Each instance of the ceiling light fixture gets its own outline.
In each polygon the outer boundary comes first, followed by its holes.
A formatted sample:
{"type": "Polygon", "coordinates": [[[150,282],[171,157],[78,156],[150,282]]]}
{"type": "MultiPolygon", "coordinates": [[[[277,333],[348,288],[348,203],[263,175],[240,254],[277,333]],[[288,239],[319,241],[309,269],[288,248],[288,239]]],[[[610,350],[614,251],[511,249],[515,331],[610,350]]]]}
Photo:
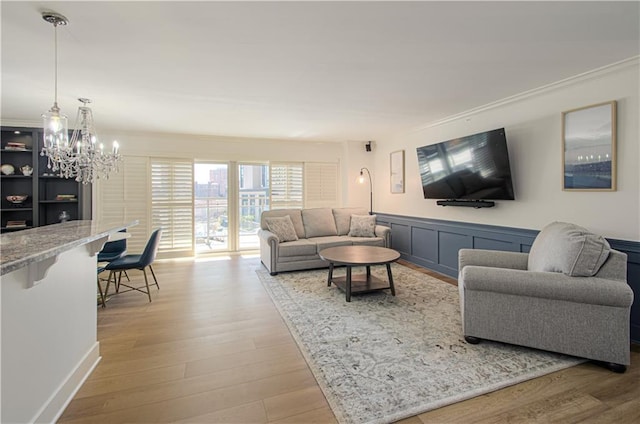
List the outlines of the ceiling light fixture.
{"type": "Polygon", "coordinates": [[[84,184],[92,183],[101,177],[108,178],[109,173],[117,169],[121,159],[118,142],[114,140],[111,152],[104,153],[104,145],[98,141],[97,132],[94,126],[92,111],[87,105],[92,101],[83,97],[78,99],[82,104],[78,110],[75,127],[71,139],[68,138],[68,130],[67,117],[61,113],[57,103],[57,25],[68,25],[68,20],[63,16],[54,12],[43,12],[43,19],[53,24],[55,32],[55,94],[54,105],[47,113],[43,114],[44,144],[40,156],[47,156],[48,168],[57,173],[61,177],[75,180],[84,184]]]}
{"type": "Polygon", "coordinates": [[[42,115],[43,120],[44,138],[44,144],[43,153],[45,149],[48,151],[63,144],[68,144],[68,124],[67,115],[61,114],[57,102],[57,62],[58,58],[57,51],[57,27],[60,25],[67,25],[68,21],[64,16],[53,12],[43,12],[42,16],[44,20],[50,23],[54,26],[54,54],[55,58],[54,65],[54,103],[50,110],[42,115]]]}

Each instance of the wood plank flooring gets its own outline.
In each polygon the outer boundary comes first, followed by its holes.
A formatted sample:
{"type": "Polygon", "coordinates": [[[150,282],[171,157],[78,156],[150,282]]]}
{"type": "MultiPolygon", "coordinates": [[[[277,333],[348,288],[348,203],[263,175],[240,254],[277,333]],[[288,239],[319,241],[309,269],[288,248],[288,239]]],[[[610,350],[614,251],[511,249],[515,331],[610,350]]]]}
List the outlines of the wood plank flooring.
{"type": "MultiPolygon", "coordinates": [[[[281,317],[254,272],[260,264],[258,257],[233,256],[194,261],[190,260],[157,262],[154,266],[161,290],[152,287],[152,303],[148,302],[146,295],[134,292],[114,296],[108,301],[106,309],[98,308],[98,336],[102,360],[66,409],[58,422],[67,423],[336,423],[335,417],[281,317]]],[[[640,421],[640,349],[634,346],[631,366],[624,375],[616,374],[591,364],[585,364],[403,420],[404,424],[494,422],[631,423],[640,421]]],[[[456,280],[416,267],[411,266],[454,285],[456,280]]],[[[133,282],[143,282],[140,272],[130,272],[133,282]]]]}

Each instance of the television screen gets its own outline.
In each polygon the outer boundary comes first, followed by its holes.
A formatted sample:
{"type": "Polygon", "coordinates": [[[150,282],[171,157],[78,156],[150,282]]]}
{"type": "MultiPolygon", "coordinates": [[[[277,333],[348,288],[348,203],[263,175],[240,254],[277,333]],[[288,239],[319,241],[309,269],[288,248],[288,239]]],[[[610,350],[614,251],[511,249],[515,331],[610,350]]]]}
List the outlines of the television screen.
{"type": "Polygon", "coordinates": [[[424,195],[425,199],[443,199],[454,200],[458,199],[481,200],[514,200],[514,195],[505,132],[504,128],[493,130],[418,148],[417,153],[424,195]]]}

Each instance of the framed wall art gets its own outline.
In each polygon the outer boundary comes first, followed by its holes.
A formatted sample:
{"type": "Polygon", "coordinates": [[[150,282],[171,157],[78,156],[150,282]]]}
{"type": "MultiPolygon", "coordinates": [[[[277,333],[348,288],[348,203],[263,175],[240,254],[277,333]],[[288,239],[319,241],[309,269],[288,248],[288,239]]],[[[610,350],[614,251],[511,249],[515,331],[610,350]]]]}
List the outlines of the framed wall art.
{"type": "Polygon", "coordinates": [[[616,191],[616,101],[610,101],[567,111],[562,113],[563,167],[563,191],[616,191]]]}
{"type": "Polygon", "coordinates": [[[390,183],[391,193],[404,193],[405,189],[404,174],[404,150],[401,150],[390,153],[390,183]]]}

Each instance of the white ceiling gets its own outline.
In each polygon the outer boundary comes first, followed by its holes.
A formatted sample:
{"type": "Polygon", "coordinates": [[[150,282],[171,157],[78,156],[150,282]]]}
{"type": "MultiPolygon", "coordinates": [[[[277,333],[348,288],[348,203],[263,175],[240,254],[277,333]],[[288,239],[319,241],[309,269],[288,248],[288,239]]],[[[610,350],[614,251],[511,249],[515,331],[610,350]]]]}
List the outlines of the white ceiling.
{"type": "Polygon", "coordinates": [[[37,122],[53,102],[53,26],[41,19],[41,10],[53,10],[69,18],[69,26],[59,28],[59,105],[74,125],[78,97],[90,97],[98,129],[331,141],[387,139],[391,136],[464,111],[640,54],[640,15],[638,2],[206,2],[2,2],[2,122],[37,122]]]}

